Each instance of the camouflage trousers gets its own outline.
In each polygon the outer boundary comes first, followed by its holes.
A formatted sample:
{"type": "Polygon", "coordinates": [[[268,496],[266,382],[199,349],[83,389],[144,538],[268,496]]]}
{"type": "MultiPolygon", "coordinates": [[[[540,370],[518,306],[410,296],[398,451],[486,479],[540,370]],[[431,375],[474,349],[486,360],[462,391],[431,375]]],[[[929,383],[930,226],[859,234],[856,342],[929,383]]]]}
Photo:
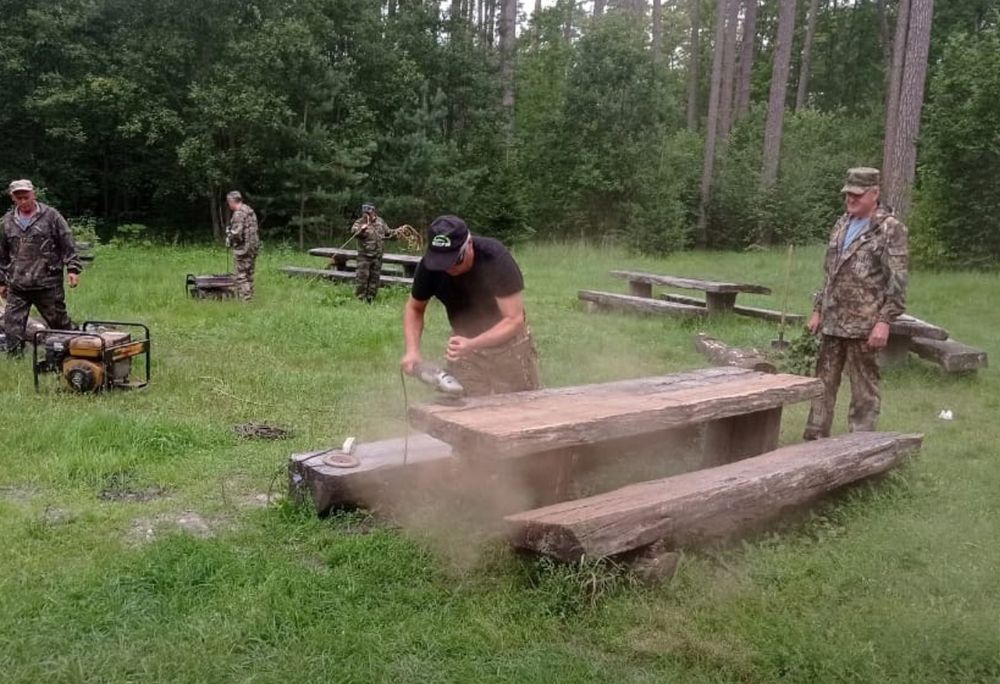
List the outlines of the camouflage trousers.
{"type": "Polygon", "coordinates": [[[357,298],[370,303],[376,299],[380,285],[380,281],[382,265],[382,253],[368,254],[359,252],[357,259],[356,282],[356,288],[355,293],[357,298]]]}
{"type": "Polygon", "coordinates": [[[519,334],[509,341],[499,346],[476,351],[467,357],[458,361],[448,361],[448,370],[462,385],[467,396],[480,396],[532,390],[541,388],[538,366],[537,352],[529,329],[519,334]]]}
{"type": "Polygon", "coordinates": [[[247,301],[252,300],[254,293],[254,282],[256,254],[251,253],[243,255],[234,255],[235,269],[235,277],[237,289],[237,293],[240,299],[247,301]]]}
{"type": "Polygon", "coordinates": [[[9,289],[3,320],[7,353],[14,354],[20,352],[25,342],[25,333],[31,307],[35,306],[50,329],[73,330],[75,327],[67,312],[63,285],[37,290],[21,290],[9,289]]]}
{"type": "Polygon", "coordinates": [[[824,394],[813,400],[804,435],[805,439],[815,439],[829,436],[834,418],[834,411],[841,380],[845,365],[851,384],[851,399],[848,418],[850,432],[875,430],[880,411],[879,370],[876,351],[869,347],[866,340],[823,335],[820,346],[816,371],[816,376],[824,382],[824,394]]]}

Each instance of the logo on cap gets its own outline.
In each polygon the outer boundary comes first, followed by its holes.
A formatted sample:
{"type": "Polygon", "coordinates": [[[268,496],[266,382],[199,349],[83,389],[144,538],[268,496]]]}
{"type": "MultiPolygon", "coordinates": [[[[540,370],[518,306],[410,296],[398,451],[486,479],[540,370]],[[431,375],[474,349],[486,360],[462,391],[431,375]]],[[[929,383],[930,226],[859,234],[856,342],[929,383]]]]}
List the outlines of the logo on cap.
{"type": "Polygon", "coordinates": [[[446,248],[450,247],[452,243],[450,237],[443,235],[435,235],[432,240],[431,245],[432,247],[446,248]]]}

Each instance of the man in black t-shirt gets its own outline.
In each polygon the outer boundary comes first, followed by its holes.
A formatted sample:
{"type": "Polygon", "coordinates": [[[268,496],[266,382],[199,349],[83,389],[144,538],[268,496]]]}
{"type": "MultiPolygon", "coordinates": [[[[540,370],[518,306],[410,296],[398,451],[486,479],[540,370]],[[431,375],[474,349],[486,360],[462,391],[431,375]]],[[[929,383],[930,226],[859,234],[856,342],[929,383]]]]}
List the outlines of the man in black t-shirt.
{"type": "Polygon", "coordinates": [[[446,352],[449,370],[460,382],[470,396],[531,390],[540,388],[536,351],[526,320],[523,297],[524,282],[519,268],[508,250],[496,239],[472,236],[463,220],[455,216],[447,215],[436,218],[431,224],[427,249],[416,271],[410,297],[405,307],[404,326],[406,352],[400,363],[404,371],[412,374],[416,365],[422,361],[420,346],[427,304],[433,296],[443,303],[452,329],[446,352]]]}

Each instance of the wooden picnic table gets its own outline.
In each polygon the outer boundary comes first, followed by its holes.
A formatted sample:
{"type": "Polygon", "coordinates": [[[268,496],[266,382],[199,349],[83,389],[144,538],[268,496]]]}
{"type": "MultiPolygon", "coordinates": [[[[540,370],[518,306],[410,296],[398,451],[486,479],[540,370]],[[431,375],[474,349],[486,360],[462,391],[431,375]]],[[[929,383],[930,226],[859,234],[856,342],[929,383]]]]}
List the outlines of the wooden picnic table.
{"type": "Polygon", "coordinates": [[[714,281],[630,271],[616,270],[609,273],[614,277],[623,278],[629,281],[631,295],[641,297],[652,298],[652,289],[654,285],[685,289],[701,290],[705,292],[707,312],[711,315],[732,312],[734,308],[737,294],[742,293],[771,294],[771,289],[762,285],[714,281]]]}
{"type": "Polygon", "coordinates": [[[887,345],[879,354],[879,361],[882,366],[886,367],[900,364],[908,358],[912,339],[917,338],[939,341],[943,341],[949,338],[948,331],[938,326],[907,314],[903,314],[896,318],[890,325],[890,333],[887,345]]]}
{"type": "Polygon", "coordinates": [[[819,379],[783,374],[768,374],[740,368],[722,367],[648,378],[465,399],[460,405],[423,405],[410,408],[409,415],[412,426],[450,445],[460,454],[478,458],[503,459],[557,450],[580,448],[627,438],[656,435],[669,430],[706,424],[704,452],[708,463],[726,462],[772,450],[777,443],[783,405],[808,400],[822,393],[822,383],[819,379]]]}
{"type": "MultiPolygon", "coordinates": [[[[314,248],[309,250],[310,255],[331,259],[337,270],[342,271],[348,270],[348,261],[356,261],[358,257],[358,251],[353,249],[329,248],[314,248]]],[[[415,255],[384,253],[382,258],[383,264],[396,264],[401,266],[404,274],[407,278],[412,278],[422,257],[415,255]]]]}

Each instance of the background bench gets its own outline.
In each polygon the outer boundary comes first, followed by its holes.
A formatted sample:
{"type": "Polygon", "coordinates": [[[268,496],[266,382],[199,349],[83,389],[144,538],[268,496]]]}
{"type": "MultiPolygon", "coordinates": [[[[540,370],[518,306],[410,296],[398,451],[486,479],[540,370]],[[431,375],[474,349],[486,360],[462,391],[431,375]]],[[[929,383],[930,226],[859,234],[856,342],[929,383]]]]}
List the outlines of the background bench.
{"type": "Polygon", "coordinates": [[[709,314],[715,314],[732,312],[735,305],[736,298],[739,293],[771,294],[770,288],[764,286],[752,284],[721,282],[639,272],[617,270],[610,273],[613,277],[623,278],[629,280],[630,294],[639,297],[652,298],[652,289],[654,285],[686,289],[693,289],[705,292],[705,307],[709,314]]]}
{"type": "MultiPolygon", "coordinates": [[[[280,267],[281,272],[294,277],[318,278],[340,282],[355,282],[357,277],[356,272],[291,266],[280,267]]],[[[379,277],[381,285],[386,286],[394,285],[411,286],[413,282],[412,278],[383,274],[379,277]]]]}
{"type": "MultiPolygon", "coordinates": [[[[353,249],[329,248],[311,248],[308,254],[330,259],[338,271],[356,270],[356,263],[358,256],[358,251],[353,249]],[[353,268],[349,262],[354,262],[353,268]]],[[[389,253],[384,253],[382,259],[383,266],[388,265],[395,265],[401,268],[404,276],[412,278],[421,259],[421,256],[389,253]]]]}

